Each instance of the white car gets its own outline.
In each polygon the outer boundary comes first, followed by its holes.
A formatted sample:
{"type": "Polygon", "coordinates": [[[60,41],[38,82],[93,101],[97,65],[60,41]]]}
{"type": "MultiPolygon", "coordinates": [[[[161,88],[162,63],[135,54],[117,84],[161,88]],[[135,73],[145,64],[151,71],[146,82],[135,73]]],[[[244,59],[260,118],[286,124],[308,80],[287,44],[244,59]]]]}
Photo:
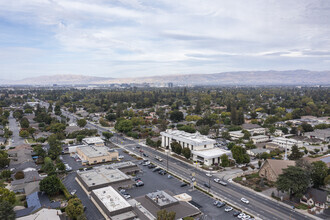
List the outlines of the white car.
{"type": "Polygon", "coordinates": [[[125,194],[123,195],[125,199],[130,199],[132,197],[128,194],[125,194]]]}
{"type": "Polygon", "coordinates": [[[227,184],[227,183],[223,181],[219,181],[218,183],[224,186],[228,185],[227,184]]]}
{"type": "Polygon", "coordinates": [[[212,177],[212,174],[208,173],[206,173],[206,176],[211,177],[212,177]]]}
{"type": "Polygon", "coordinates": [[[75,194],[77,190],[74,190],[69,194],[74,195],[75,195],[75,194]]]}
{"type": "Polygon", "coordinates": [[[246,215],[244,213],[240,213],[237,217],[240,219],[246,218],[245,217],[246,215]]]}
{"type": "Polygon", "coordinates": [[[226,210],[224,211],[229,212],[233,210],[233,208],[229,206],[224,209],[226,210]]]}
{"type": "Polygon", "coordinates": [[[220,179],[219,178],[215,178],[214,181],[214,182],[219,183],[220,181],[220,179]]]}
{"type": "Polygon", "coordinates": [[[119,159],[123,159],[125,157],[123,155],[119,155],[118,157],[119,159]]]}
{"type": "Polygon", "coordinates": [[[247,199],[243,198],[241,198],[241,201],[244,203],[249,204],[249,201],[247,199]]]}

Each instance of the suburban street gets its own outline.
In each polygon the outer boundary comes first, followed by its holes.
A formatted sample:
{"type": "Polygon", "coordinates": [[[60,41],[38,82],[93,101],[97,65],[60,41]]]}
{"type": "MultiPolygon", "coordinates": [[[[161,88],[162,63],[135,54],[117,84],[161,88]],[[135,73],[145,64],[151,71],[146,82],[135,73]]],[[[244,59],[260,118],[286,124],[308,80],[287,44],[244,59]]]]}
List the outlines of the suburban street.
{"type": "Polygon", "coordinates": [[[13,114],[11,111],[9,118],[8,117],[9,123],[9,131],[10,129],[13,133],[13,134],[10,139],[11,139],[10,144],[7,145],[7,147],[14,147],[25,143],[25,141],[23,137],[22,139],[19,135],[20,127],[19,129],[18,122],[17,124],[15,117],[14,119],[13,114]]]}
{"type": "MultiPolygon", "coordinates": [[[[166,169],[166,163],[168,157],[168,163],[169,171],[182,178],[190,182],[192,172],[194,172],[197,185],[207,190],[202,184],[210,182],[211,188],[211,193],[241,209],[250,213],[262,219],[295,219],[299,220],[304,219],[309,219],[309,217],[298,212],[280,203],[259,195],[255,192],[247,190],[245,188],[229,183],[225,186],[213,182],[213,177],[210,181],[206,174],[206,172],[196,169],[191,165],[183,162],[171,156],[168,156],[152,148],[143,146],[135,141],[129,139],[115,133],[111,140],[111,141],[127,150],[134,152],[141,155],[138,147],[144,151],[149,156],[147,159],[156,164],[166,169]],[[243,197],[250,201],[250,204],[244,204],[239,200],[243,197]],[[155,156],[159,156],[163,159],[163,163],[155,160],[155,156]]],[[[97,125],[88,122],[88,127],[98,129],[100,134],[104,131],[109,131],[109,130],[97,125]]],[[[63,111],[64,116],[74,115],[63,111]]]]}

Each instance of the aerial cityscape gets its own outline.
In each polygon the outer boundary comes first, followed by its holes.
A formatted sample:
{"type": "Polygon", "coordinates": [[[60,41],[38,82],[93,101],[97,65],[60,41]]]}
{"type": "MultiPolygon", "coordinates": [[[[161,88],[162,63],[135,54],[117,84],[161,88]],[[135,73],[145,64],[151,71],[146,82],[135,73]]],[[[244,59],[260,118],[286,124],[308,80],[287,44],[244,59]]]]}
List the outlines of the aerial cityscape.
{"type": "Polygon", "coordinates": [[[321,0],[215,1],[208,0],[156,1],[134,0],[56,0],[0,1],[0,220],[235,220],[330,220],[330,2],[321,0]]]}

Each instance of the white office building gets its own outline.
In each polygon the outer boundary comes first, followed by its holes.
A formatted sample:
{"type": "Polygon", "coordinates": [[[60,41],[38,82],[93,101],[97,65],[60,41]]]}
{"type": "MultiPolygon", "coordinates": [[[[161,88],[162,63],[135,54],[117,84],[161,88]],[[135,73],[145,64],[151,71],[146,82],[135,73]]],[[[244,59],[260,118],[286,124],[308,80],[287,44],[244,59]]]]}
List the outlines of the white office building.
{"type": "Polygon", "coordinates": [[[231,152],[219,148],[215,148],[214,145],[216,141],[207,137],[207,136],[202,135],[198,132],[194,133],[189,133],[182,131],[169,129],[164,132],[161,132],[162,138],[162,147],[167,148],[171,150],[171,143],[176,142],[180,144],[184,148],[188,148],[191,150],[192,156],[193,161],[199,162],[209,166],[213,164],[219,163],[221,162],[220,157],[224,154],[230,155],[231,152]]]}
{"type": "Polygon", "coordinates": [[[301,141],[299,141],[292,139],[281,137],[277,137],[272,140],[272,144],[273,143],[277,145],[282,148],[286,148],[287,147],[290,151],[292,147],[292,146],[297,145],[299,147],[303,147],[303,142],[301,141]]]}
{"type": "Polygon", "coordinates": [[[267,142],[269,140],[269,136],[265,135],[258,135],[256,136],[251,136],[250,138],[254,144],[265,142],[267,142]]]}
{"type": "Polygon", "coordinates": [[[215,140],[211,139],[206,136],[202,135],[198,132],[194,133],[190,133],[178,130],[167,129],[165,132],[161,132],[162,140],[162,144],[161,146],[165,148],[169,147],[170,148],[172,142],[176,142],[180,144],[183,148],[187,147],[191,150],[198,150],[209,149],[214,148],[214,144],[217,142],[215,140]]]}

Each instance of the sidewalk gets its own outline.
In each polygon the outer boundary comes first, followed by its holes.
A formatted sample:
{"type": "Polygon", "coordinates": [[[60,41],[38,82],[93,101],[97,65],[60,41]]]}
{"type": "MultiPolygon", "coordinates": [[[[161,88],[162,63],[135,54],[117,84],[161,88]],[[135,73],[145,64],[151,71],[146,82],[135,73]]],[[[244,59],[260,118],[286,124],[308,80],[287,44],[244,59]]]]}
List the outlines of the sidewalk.
{"type": "MultiPolygon", "coordinates": [[[[240,184],[233,181],[232,180],[231,184],[234,184],[239,187],[243,188],[252,192],[261,196],[265,198],[273,201],[279,204],[288,208],[292,209],[292,206],[291,206],[287,204],[277,200],[273,198],[263,194],[263,193],[255,191],[256,190],[251,189],[240,184]]],[[[322,220],[322,219],[316,216],[310,214],[306,211],[301,210],[297,209],[295,209],[295,211],[307,216],[311,218],[311,219],[322,220]]]]}

